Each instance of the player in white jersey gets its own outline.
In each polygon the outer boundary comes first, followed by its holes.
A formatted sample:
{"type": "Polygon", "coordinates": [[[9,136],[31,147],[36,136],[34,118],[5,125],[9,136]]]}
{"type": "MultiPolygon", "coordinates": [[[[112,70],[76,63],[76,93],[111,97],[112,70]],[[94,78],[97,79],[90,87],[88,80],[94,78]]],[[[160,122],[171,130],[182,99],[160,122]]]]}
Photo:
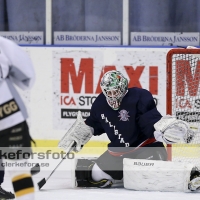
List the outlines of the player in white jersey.
{"type": "MultiPolygon", "coordinates": [[[[12,182],[16,198],[21,200],[30,199],[28,200],[34,199],[34,186],[30,172],[25,163],[27,162],[27,158],[24,158],[23,153],[19,154],[23,156],[16,156],[17,151],[23,152],[30,156],[31,152],[31,143],[32,139],[29,133],[29,129],[26,121],[28,116],[26,108],[22,100],[15,87],[16,86],[23,90],[29,89],[33,86],[35,79],[35,75],[31,60],[30,59],[26,52],[23,51],[21,47],[9,40],[2,37],[0,37],[0,151],[0,155],[2,159],[6,159],[5,162],[16,163],[21,163],[20,169],[17,169],[14,164],[12,169],[9,168],[12,179],[12,182]],[[12,153],[15,157],[10,158],[8,153],[12,153]]],[[[5,199],[9,199],[9,197],[4,197],[5,199]]],[[[2,167],[0,170],[4,170],[2,167]]]]}

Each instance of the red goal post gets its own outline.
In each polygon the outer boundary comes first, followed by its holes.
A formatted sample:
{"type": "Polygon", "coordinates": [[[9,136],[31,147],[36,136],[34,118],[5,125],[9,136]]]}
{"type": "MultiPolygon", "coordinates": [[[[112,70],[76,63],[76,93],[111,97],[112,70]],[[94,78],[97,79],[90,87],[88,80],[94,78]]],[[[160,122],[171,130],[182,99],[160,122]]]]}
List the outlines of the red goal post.
{"type": "Polygon", "coordinates": [[[199,133],[200,125],[200,66],[200,49],[178,49],[171,49],[167,54],[166,65],[167,63],[166,98],[166,113],[171,115],[175,115],[179,119],[186,121],[190,124],[198,127],[198,131],[195,138],[191,144],[182,144],[168,145],[167,149],[168,153],[168,160],[178,161],[191,162],[196,165],[200,166],[200,137],[199,133]]]}

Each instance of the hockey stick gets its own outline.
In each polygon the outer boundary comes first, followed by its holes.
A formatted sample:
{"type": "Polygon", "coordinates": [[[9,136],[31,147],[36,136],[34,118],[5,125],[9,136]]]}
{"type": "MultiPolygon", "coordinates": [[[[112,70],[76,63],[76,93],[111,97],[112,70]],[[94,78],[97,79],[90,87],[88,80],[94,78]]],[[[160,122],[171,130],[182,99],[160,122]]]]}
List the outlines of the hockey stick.
{"type": "Polygon", "coordinates": [[[35,163],[37,164],[31,168],[30,172],[32,176],[38,174],[40,171],[40,167],[39,163],[35,163]]]}
{"type": "Polygon", "coordinates": [[[74,142],[71,142],[70,147],[66,154],[58,164],[55,168],[50,174],[47,178],[44,178],[38,182],[39,191],[44,185],[45,185],[48,180],[56,170],[63,161],[74,148],[76,146],[76,142],[72,141],[74,142]]]}

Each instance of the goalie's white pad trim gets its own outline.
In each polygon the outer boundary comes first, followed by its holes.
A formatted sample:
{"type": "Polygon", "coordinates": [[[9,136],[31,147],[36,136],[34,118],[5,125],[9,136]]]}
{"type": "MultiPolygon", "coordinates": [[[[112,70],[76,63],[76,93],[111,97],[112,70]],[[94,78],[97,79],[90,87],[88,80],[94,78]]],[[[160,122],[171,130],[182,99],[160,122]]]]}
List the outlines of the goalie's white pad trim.
{"type": "Polygon", "coordinates": [[[124,188],[131,189],[141,191],[161,191],[176,192],[180,191],[185,192],[189,192],[188,185],[190,178],[190,174],[192,169],[194,165],[186,163],[178,162],[162,161],[146,160],[136,159],[132,159],[124,158],[123,162],[123,166],[124,188]]]}
{"type": "Polygon", "coordinates": [[[76,146],[74,150],[77,152],[81,150],[81,149],[90,139],[93,136],[94,130],[93,128],[85,124],[85,123],[82,117],[81,112],[82,111],[78,111],[77,118],[75,122],[71,127],[60,141],[58,145],[58,147],[59,147],[65,150],[68,149],[72,141],[74,141],[76,142],[76,146]]]}

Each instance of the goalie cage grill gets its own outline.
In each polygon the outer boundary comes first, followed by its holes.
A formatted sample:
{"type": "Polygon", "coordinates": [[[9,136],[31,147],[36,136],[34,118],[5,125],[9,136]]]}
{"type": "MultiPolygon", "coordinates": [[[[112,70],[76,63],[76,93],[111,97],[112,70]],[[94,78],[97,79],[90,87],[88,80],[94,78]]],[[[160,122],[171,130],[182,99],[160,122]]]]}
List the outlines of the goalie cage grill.
{"type": "Polygon", "coordinates": [[[167,146],[168,155],[168,159],[174,161],[184,162],[188,162],[200,167],[200,112],[200,57],[200,49],[173,49],[168,52],[167,57],[167,100],[167,105],[166,110],[167,114],[174,115],[179,119],[183,120],[187,122],[191,125],[198,127],[198,130],[196,135],[191,144],[175,144],[167,146]]]}

